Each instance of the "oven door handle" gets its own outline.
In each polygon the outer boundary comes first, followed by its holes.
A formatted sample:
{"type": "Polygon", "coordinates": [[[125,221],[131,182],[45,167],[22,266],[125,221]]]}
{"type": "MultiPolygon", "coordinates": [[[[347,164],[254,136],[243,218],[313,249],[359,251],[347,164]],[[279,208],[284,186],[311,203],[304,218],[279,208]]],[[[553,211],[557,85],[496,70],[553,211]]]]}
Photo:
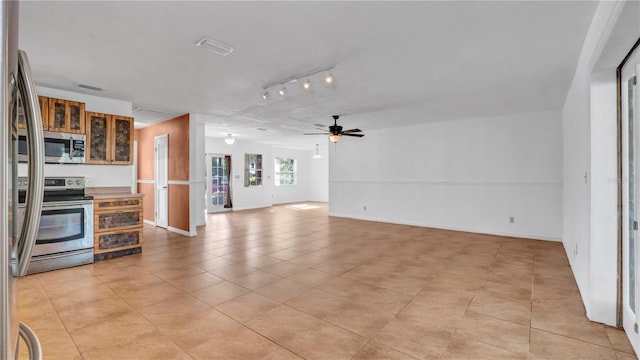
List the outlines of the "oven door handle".
{"type": "Polygon", "coordinates": [[[28,199],[23,222],[23,227],[20,231],[20,235],[15,248],[17,259],[15,273],[18,277],[26,275],[29,265],[39,226],[43,200],[44,184],[44,139],[40,109],[27,55],[24,51],[20,50],[18,56],[18,74],[17,85],[22,98],[23,109],[26,122],[28,150],[28,176],[29,180],[26,197],[28,199]]]}
{"type": "Polygon", "coordinates": [[[91,202],[83,201],[76,201],[78,202],[70,201],[66,201],[63,203],[44,203],[42,207],[42,211],[49,210],[56,210],[75,209],[84,207],[92,204],[91,202]]]}

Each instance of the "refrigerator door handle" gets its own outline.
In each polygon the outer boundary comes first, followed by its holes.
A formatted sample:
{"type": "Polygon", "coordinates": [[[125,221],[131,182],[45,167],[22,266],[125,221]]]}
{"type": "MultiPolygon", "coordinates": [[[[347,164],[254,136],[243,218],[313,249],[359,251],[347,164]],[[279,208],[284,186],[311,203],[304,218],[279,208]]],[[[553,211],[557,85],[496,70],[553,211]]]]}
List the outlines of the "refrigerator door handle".
{"type": "Polygon", "coordinates": [[[18,74],[17,85],[22,98],[23,109],[26,122],[28,150],[28,175],[29,179],[26,197],[27,201],[23,224],[17,244],[17,263],[16,276],[22,276],[26,275],[29,265],[39,226],[43,201],[44,179],[44,139],[41,116],[35,85],[31,75],[31,71],[27,55],[24,51],[20,50],[18,56],[18,74]]]}
{"type": "Polygon", "coordinates": [[[19,335],[24,341],[28,348],[29,352],[29,360],[42,360],[42,352],[41,345],[36,335],[32,329],[22,322],[19,322],[19,335]]]}

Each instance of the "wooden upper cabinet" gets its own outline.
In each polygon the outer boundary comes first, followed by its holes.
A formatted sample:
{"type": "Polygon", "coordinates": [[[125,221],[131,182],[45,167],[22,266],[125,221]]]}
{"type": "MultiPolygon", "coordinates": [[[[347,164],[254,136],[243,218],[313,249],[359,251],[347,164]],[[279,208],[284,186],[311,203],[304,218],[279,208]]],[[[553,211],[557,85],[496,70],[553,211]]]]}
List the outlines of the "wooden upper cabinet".
{"type": "Polygon", "coordinates": [[[85,104],[81,102],[50,98],[48,104],[49,118],[48,129],[51,131],[85,134],[85,104]]]}
{"type": "Polygon", "coordinates": [[[112,141],[113,145],[111,153],[112,164],[116,164],[129,165],[133,163],[133,150],[134,128],[134,119],[131,117],[112,115],[112,141]]]}
{"type": "Polygon", "coordinates": [[[41,117],[43,128],[43,130],[48,130],[48,114],[49,116],[48,107],[49,98],[42,96],[38,96],[38,98],[40,109],[41,117]]]}
{"type": "Polygon", "coordinates": [[[133,124],[134,119],[132,117],[86,112],[86,164],[107,164],[130,165],[133,163],[133,141],[134,137],[133,124]]]}
{"type": "MultiPolygon", "coordinates": [[[[38,100],[40,108],[41,119],[42,119],[43,130],[48,130],[48,97],[38,96],[38,100]]],[[[18,128],[26,128],[26,120],[24,116],[24,111],[22,107],[22,101],[20,97],[18,97],[18,128]]]]}
{"type": "Polygon", "coordinates": [[[86,145],[85,143],[86,155],[85,160],[87,164],[106,164],[110,163],[110,150],[111,136],[110,131],[111,115],[90,112],[86,112],[86,145]]]}

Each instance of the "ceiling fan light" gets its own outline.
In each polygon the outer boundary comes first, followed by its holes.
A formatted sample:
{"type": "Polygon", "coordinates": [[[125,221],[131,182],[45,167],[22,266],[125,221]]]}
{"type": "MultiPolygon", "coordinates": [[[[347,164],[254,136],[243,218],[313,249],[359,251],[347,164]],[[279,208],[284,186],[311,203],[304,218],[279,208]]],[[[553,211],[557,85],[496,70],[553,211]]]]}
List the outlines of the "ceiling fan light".
{"type": "Polygon", "coordinates": [[[235,138],[231,135],[233,134],[227,134],[224,140],[226,144],[230,145],[234,144],[235,140],[235,138]]]}
{"type": "Polygon", "coordinates": [[[336,143],[340,141],[342,136],[342,135],[337,134],[328,135],[331,142],[336,143]]]}

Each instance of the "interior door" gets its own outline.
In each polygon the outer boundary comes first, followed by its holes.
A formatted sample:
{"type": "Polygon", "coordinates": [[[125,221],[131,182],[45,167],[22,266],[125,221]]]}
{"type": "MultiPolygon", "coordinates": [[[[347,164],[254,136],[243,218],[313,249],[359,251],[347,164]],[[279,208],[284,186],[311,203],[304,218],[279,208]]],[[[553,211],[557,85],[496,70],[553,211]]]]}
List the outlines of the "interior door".
{"type": "Polygon", "coordinates": [[[640,285],[640,274],[638,242],[639,238],[640,204],[640,91],[638,84],[638,73],[640,73],[639,55],[640,51],[636,50],[623,67],[621,72],[622,128],[622,148],[623,192],[623,216],[622,231],[623,235],[622,254],[622,319],[623,327],[636,352],[640,354],[640,331],[639,327],[640,319],[640,285]]]}
{"type": "Polygon", "coordinates": [[[207,188],[205,199],[206,199],[206,209],[208,213],[218,212],[230,209],[230,199],[229,172],[227,156],[224,155],[208,154],[205,157],[206,164],[207,188]]]}
{"type": "Polygon", "coordinates": [[[154,139],[155,147],[155,221],[157,227],[168,228],[168,134],[156,136],[154,139]]]}

